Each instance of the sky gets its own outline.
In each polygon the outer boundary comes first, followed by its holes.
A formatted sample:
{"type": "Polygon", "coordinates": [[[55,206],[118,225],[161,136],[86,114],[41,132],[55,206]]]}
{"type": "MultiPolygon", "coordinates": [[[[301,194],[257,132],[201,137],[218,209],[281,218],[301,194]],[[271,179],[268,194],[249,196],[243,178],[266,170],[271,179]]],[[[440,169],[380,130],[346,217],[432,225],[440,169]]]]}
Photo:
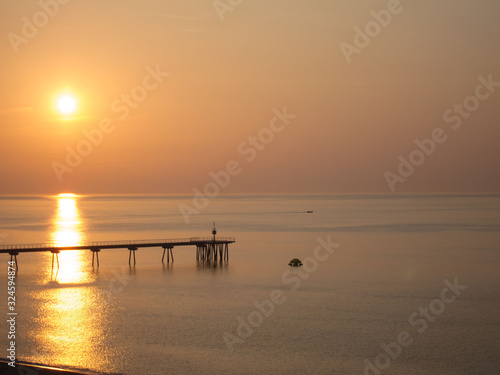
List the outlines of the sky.
{"type": "Polygon", "coordinates": [[[389,1],[317,0],[98,0],[64,0],[12,1],[0,0],[0,161],[0,194],[52,194],[71,192],[80,194],[255,193],[369,193],[500,192],[499,162],[500,116],[500,3],[496,0],[389,1]],[[68,115],[57,110],[57,100],[65,93],[76,101],[76,111],[68,115]]]}

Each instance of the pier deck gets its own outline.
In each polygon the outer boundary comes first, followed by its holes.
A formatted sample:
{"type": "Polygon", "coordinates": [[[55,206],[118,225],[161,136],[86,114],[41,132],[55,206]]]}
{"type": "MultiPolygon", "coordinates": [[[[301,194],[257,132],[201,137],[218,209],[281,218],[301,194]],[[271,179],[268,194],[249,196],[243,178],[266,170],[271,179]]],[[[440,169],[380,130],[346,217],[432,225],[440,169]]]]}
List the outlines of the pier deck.
{"type": "Polygon", "coordinates": [[[22,253],[45,252],[51,252],[53,256],[53,266],[55,256],[59,265],[58,256],[61,251],[82,250],[87,250],[92,251],[92,266],[96,259],[96,265],[99,266],[99,259],[98,255],[101,250],[108,249],[129,249],[129,265],[133,254],[133,260],[135,265],[135,252],[140,248],[146,248],[159,247],[163,248],[162,262],[164,262],[165,253],[167,252],[167,263],[173,258],[173,248],[179,246],[196,246],[196,261],[203,261],[228,261],[229,257],[228,245],[235,242],[235,238],[231,237],[212,237],[196,237],[177,239],[137,240],[113,241],[100,241],[68,246],[58,246],[54,244],[24,244],[0,245],[0,253],[10,254],[12,259],[16,262],[17,269],[17,255],[22,253]]]}

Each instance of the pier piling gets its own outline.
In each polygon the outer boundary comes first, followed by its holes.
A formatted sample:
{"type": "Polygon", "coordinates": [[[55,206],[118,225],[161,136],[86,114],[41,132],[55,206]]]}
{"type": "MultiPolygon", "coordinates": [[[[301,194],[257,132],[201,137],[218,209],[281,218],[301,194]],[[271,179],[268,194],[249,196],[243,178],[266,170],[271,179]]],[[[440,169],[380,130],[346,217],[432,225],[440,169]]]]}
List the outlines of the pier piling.
{"type": "Polygon", "coordinates": [[[54,267],[54,256],[57,260],[57,268],[58,270],[60,266],[59,264],[59,260],[58,255],[60,252],[60,250],[51,250],[52,256],[52,271],[54,267]]]}
{"type": "Polygon", "coordinates": [[[136,252],[138,249],[138,247],[129,247],[129,265],[131,265],[131,256],[133,252],[133,263],[135,267],[136,261],[136,252]]]}
{"type": "Polygon", "coordinates": [[[10,261],[15,263],[16,272],[17,270],[18,272],[18,268],[17,255],[20,253],[16,252],[11,252],[9,253],[10,255],[10,261]]]}
{"type": "Polygon", "coordinates": [[[92,267],[94,267],[94,257],[96,260],[96,264],[98,268],[99,266],[99,255],[100,249],[94,249],[96,248],[92,249],[91,248],[92,254],[92,267]]]}
{"type": "Polygon", "coordinates": [[[171,257],[173,263],[174,260],[173,255],[173,246],[163,246],[162,245],[163,249],[162,263],[164,263],[165,252],[167,252],[167,265],[169,262],[171,257]]]}

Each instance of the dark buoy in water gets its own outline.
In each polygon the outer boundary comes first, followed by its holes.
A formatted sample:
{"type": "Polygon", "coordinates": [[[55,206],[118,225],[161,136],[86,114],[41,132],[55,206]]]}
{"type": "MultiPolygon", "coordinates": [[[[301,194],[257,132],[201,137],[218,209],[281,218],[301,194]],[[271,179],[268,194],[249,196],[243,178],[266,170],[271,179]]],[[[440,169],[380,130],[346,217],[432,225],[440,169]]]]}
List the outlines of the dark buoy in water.
{"type": "Polygon", "coordinates": [[[294,267],[298,267],[303,265],[301,261],[299,259],[296,258],[292,259],[289,263],[289,265],[294,267]]]}

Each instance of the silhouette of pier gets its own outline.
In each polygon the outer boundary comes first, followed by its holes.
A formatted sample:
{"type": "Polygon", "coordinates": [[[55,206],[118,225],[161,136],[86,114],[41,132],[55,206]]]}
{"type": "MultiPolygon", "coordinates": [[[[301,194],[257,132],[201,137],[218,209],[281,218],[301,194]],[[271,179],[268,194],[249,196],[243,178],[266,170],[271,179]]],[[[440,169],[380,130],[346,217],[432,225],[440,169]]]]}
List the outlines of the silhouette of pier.
{"type": "Polygon", "coordinates": [[[52,252],[52,267],[54,267],[54,261],[57,260],[57,265],[59,268],[59,262],[58,255],[61,251],[82,250],[88,250],[92,252],[92,266],[99,266],[99,253],[101,250],[114,249],[129,249],[129,265],[136,264],[136,251],[142,248],[162,248],[163,252],[161,260],[164,263],[165,254],[167,254],[167,263],[174,261],[173,252],[173,248],[181,246],[196,246],[196,262],[228,262],[229,258],[229,244],[234,243],[236,238],[230,237],[215,237],[216,231],[214,226],[213,237],[195,237],[179,239],[147,240],[104,241],[94,242],[90,242],[85,244],[72,246],[56,246],[52,244],[32,244],[4,245],[0,246],[0,253],[6,253],[11,255],[11,261],[15,260],[16,270],[18,267],[17,256],[22,253],[47,252],[52,252]]]}

